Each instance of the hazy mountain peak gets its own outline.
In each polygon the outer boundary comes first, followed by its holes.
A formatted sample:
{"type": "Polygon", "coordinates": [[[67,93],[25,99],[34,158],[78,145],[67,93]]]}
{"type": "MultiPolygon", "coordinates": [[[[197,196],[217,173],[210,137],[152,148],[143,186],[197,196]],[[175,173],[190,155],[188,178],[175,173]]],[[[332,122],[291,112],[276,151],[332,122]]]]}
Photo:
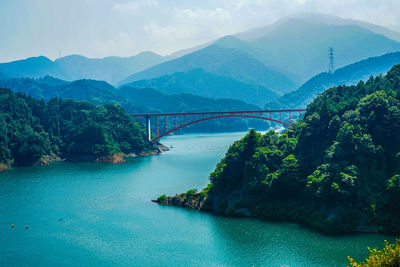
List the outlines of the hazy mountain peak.
{"type": "Polygon", "coordinates": [[[268,34],[272,31],[288,21],[292,21],[296,20],[299,21],[308,22],[314,24],[337,25],[337,26],[344,25],[356,25],[364,28],[375,33],[383,35],[387,37],[396,41],[400,42],[400,32],[378,25],[357,20],[342,18],[337,16],[320,13],[299,12],[279,19],[272,24],[264,27],[254,28],[234,35],[243,40],[254,40],[262,37],[268,34]]]}

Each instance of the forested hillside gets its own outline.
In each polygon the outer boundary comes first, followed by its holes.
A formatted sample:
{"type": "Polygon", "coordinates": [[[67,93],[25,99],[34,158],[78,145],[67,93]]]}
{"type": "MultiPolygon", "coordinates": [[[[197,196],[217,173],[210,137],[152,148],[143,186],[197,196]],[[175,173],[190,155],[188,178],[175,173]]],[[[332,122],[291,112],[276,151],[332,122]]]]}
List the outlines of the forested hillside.
{"type": "Polygon", "coordinates": [[[271,101],[277,98],[278,94],[261,85],[254,85],[241,82],[226,76],[220,76],[207,72],[202,69],[194,69],[187,72],[179,72],[148,80],[140,80],[126,85],[128,86],[144,88],[150,87],[167,94],[178,94],[183,93],[196,95],[205,97],[218,98],[227,98],[239,100],[261,107],[265,104],[266,101],[271,101]]]}
{"type": "Polygon", "coordinates": [[[161,197],[158,201],[163,203],[187,206],[216,211],[221,214],[232,216],[253,216],[264,218],[295,221],[306,224],[324,231],[341,232],[363,231],[400,233],[400,64],[390,70],[386,76],[378,76],[355,86],[340,86],[331,88],[319,96],[308,106],[304,119],[292,125],[281,135],[271,131],[262,136],[253,130],[245,137],[232,145],[210,176],[211,184],[198,195],[193,191],[174,197],[161,197]]]}
{"type": "Polygon", "coordinates": [[[141,124],[131,119],[120,106],[113,104],[95,106],[87,102],[78,102],[71,100],[51,99],[48,103],[19,93],[14,93],[8,89],[0,89],[0,163],[7,166],[20,166],[31,165],[43,162],[48,158],[60,157],[71,161],[90,160],[95,160],[121,153],[138,153],[152,149],[147,141],[145,130],[141,124]]]}
{"type": "Polygon", "coordinates": [[[241,82],[250,84],[261,85],[279,94],[290,91],[294,89],[294,83],[285,74],[265,65],[258,59],[245,51],[240,50],[222,46],[218,44],[214,44],[207,47],[176,59],[161,63],[143,71],[134,74],[121,81],[118,85],[122,85],[141,80],[148,80],[166,75],[170,75],[177,72],[187,72],[191,70],[200,68],[207,72],[220,76],[226,76],[241,82]]]}

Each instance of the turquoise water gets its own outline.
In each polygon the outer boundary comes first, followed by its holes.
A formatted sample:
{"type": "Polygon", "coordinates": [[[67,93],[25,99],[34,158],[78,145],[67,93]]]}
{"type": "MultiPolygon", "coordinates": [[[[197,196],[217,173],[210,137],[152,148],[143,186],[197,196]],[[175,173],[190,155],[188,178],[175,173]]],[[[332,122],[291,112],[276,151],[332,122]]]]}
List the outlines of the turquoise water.
{"type": "Polygon", "coordinates": [[[133,158],[124,164],[90,163],[72,163],[58,162],[46,167],[15,168],[0,174],[0,266],[111,266],[115,265],[130,266],[253,266],[346,266],[348,254],[360,260],[366,256],[366,246],[381,247],[385,239],[392,241],[395,237],[374,234],[343,236],[326,236],[290,223],[278,223],[247,219],[224,218],[193,210],[158,205],[149,201],[165,193],[170,195],[184,192],[191,188],[204,188],[208,182],[208,175],[233,141],[241,137],[244,133],[223,134],[191,134],[164,138],[163,143],[174,148],[160,156],[133,158]]]}

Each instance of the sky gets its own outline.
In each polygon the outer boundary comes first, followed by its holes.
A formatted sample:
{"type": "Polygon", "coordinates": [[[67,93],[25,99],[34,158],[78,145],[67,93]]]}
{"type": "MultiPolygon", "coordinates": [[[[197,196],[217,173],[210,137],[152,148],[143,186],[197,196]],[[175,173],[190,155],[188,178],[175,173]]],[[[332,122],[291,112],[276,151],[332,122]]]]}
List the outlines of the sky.
{"type": "Polygon", "coordinates": [[[222,36],[236,33],[256,27],[268,26],[281,17],[301,12],[308,12],[330,14],[346,18],[356,19],[400,30],[400,0],[395,0],[0,0],[0,63],[40,55],[53,59],[72,54],[79,54],[94,58],[110,56],[132,56],[144,51],[152,51],[161,55],[167,55],[182,49],[188,48],[214,40],[222,36]]]}

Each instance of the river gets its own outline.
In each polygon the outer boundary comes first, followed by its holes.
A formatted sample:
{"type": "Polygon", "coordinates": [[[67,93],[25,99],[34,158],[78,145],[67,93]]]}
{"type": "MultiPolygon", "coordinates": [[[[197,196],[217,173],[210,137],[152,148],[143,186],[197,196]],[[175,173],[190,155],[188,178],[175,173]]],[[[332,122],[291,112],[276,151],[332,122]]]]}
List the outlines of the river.
{"type": "Polygon", "coordinates": [[[172,195],[194,188],[201,189],[208,184],[208,176],[233,141],[242,137],[246,133],[229,133],[225,134],[192,134],[165,137],[162,142],[173,149],[158,156],[130,158],[125,164],[56,162],[48,166],[14,168],[0,174],[0,266],[110,266],[114,265],[131,266],[320,266],[346,266],[348,254],[360,260],[367,256],[367,247],[382,247],[384,239],[393,241],[394,237],[376,234],[367,234],[340,236],[323,235],[292,223],[267,222],[254,219],[242,219],[224,218],[193,210],[158,205],[150,201],[163,194],[172,195]]]}

